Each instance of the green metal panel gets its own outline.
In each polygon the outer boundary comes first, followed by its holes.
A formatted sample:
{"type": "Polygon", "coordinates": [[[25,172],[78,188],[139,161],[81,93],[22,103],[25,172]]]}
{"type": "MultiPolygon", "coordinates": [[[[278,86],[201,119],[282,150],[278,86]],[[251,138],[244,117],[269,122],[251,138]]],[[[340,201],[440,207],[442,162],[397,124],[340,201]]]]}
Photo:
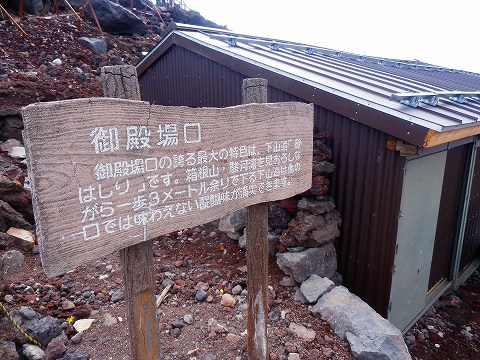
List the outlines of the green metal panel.
{"type": "Polygon", "coordinates": [[[402,331],[406,329],[415,318],[425,309],[437,223],[447,151],[438,153],[408,161],[406,165],[403,186],[400,215],[397,236],[397,243],[392,280],[388,318],[392,323],[402,331]]]}

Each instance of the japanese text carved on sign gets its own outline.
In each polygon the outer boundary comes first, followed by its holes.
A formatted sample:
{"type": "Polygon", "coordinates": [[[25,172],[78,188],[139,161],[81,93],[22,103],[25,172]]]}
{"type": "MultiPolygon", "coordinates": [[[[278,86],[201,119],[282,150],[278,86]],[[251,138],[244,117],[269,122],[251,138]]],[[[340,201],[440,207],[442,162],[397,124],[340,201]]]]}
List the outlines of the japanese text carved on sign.
{"type": "Polygon", "coordinates": [[[139,101],[97,98],[33,104],[22,109],[25,125],[24,137],[32,186],[35,213],[42,260],[46,274],[53,275],[70,270],[86,261],[98,258],[114,251],[173,231],[198,225],[218,218],[246,206],[290,197],[311,188],[313,105],[299,103],[251,104],[219,109],[211,108],[163,107],[139,101]]]}

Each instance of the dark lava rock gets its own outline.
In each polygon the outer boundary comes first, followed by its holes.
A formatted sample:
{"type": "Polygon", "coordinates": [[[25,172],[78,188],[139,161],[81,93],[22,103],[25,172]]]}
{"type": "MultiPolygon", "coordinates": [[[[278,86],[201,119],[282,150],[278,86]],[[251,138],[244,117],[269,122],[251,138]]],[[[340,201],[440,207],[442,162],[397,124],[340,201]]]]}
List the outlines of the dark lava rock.
{"type": "MultiPolygon", "coordinates": [[[[91,3],[96,13],[100,25],[105,32],[116,34],[143,34],[146,30],[146,25],[140,18],[127,9],[108,0],[92,0],[91,3]]],[[[94,21],[93,13],[88,5],[85,10],[85,14],[90,21],[94,21]]]]}
{"type": "Polygon", "coordinates": [[[26,332],[41,343],[46,346],[53,339],[60,335],[62,331],[61,326],[61,321],[51,316],[47,316],[42,318],[37,322],[33,322],[26,327],[26,332]]]}

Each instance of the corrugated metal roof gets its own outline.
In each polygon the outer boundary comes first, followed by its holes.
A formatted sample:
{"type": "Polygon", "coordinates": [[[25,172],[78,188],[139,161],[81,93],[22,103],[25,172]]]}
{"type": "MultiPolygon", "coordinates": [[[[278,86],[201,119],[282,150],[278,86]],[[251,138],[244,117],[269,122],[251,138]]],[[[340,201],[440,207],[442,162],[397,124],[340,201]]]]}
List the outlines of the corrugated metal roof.
{"type": "MultiPolygon", "coordinates": [[[[472,128],[468,135],[480,133],[480,99],[467,96],[462,103],[452,100],[445,96],[438,98],[435,106],[420,102],[416,108],[391,100],[392,94],[407,93],[442,93],[446,92],[469,93],[480,91],[480,74],[444,68],[416,61],[377,58],[342,52],[303,44],[237,34],[230,31],[177,24],[175,28],[136,65],[139,76],[172,46],[182,46],[198,54],[218,62],[247,76],[267,78],[270,84],[304,99],[416,145],[423,146],[430,132],[445,132],[459,129],[472,128]]],[[[468,136],[461,132],[457,137],[468,136]]]]}

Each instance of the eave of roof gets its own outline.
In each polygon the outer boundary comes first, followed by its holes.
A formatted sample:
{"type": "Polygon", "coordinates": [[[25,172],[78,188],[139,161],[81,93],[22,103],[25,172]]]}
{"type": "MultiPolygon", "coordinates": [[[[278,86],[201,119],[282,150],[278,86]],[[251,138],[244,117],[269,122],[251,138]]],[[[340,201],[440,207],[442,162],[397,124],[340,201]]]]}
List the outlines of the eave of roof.
{"type": "MultiPolygon", "coordinates": [[[[437,107],[421,104],[415,108],[390,100],[392,93],[403,93],[414,90],[438,91],[442,89],[420,81],[412,80],[405,76],[390,73],[363,65],[361,60],[354,64],[337,56],[336,57],[304,53],[298,48],[306,45],[294,43],[282,43],[282,47],[290,45],[291,49],[273,50],[260,42],[252,40],[252,44],[242,43],[232,47],[225,39],[217,38],[220,33],[238,37],[235,33],[222,30],[187,26],[186,28],[173,29],[137,65],[138,76],[142,76],[150,66],[174,45],[183,47],[197,54],[219,63],[248,77],[261,77],[267,79],[270,85],[286,92],[394,136],[417,146],[426,147],[437,145],[448,139],[455,139],[480,134],[480,102],[471,100],[464,104],[458,104],[448,99],[442,99],[442,103],[437,107]],[[448,132],[450,136],[443,136],[448,132]]],[[[425,65],[429,70],[441,68],[429,65],[418,64],[412,61],[405,64],[417,68],[425,65]]],[[[385,63],[386,59],[378,59],[377,64],[385,63]]],[[[472,73],[460,72],[467,75],[472,73]]],[[[389,60],[394,63],[399,61],[389,60]]]]}

